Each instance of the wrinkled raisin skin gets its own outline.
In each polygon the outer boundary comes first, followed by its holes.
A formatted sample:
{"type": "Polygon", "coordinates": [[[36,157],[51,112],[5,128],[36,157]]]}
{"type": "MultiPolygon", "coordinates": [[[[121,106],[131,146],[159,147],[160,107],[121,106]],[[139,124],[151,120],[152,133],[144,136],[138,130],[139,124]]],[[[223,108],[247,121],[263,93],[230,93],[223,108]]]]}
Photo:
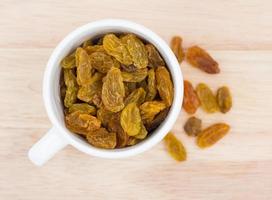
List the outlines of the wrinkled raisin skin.
{"type": "Polygon", "coordinates": [[[171,45],[170,45],[172,50],[174,53],[179,63],[181,63],[183,61],[185,54],[184,56],[184,52],[182,46],[182,38],[179,36],[174,36],[171,41],[171,45]]]}
{"type": "Polygon", "coordinates": [[[232,105],[232,97],[230,91],[228,87],[225,86],[220,88],[217,91],[217,101],[219,108],[222,113],[226,113],[231,109],[232,105]]]}
{"type": "Polygon", "coordinates": [[[230,129],[230,126],[226,124],[222,123],[217,123],[219,124],[215,124],[205,129],[200,133],[199,134],[197,138],[197,145],[201,148],[205,148],[209,147],[213,145],[226,135],[230,129]]]}
{"type": "Polygon", "coordinates": [[[175,160],[180,161],[178,162],[185,161],[187,158],[187,154],[185,149],[183,145],[172,133],[168,133],[164,139],[166,147],[168,152],[175,160]]]}
{"type": "Polygon", "coordinates": [[[184,92],[183,107],[186,112],[190,114],[194,114],[197,110],[200,104],[198,97],[192,85],[189,81],[185,80],[184,83],[184,92]]]}
{"type": "Polygon", "coordinates": [[[193,46],[189,48],[188,49],[186,55],[186,60],[193,66],[207,73],[212,74],[216,74],[220,73],[220,69],[217,62],[203,49],[197,46],[193,46]]]}
{"type": "Polygon", "coordinates": [[[201,83],[197,86],[196,90],[198,97],[201,103],[201,107],[208,113],[213,113],[217,111],[218,111],[218,107],[217,103],[216,98],[211,90],[206,84],[202,83],[201,83]]]}

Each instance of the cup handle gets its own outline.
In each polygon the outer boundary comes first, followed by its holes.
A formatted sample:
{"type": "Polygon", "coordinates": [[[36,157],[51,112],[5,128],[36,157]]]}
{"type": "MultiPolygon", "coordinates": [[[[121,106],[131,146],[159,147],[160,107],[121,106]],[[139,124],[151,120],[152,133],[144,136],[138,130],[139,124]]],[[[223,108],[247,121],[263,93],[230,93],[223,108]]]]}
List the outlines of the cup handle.
{"type": "Polygon", "coordinates": [[[59,151],[69,144],[68,143],[67,140],[60,135],[55,127],[52,127],[46,134],[46,135],[41,138],[37,143],[32,146],[28,153],[29,158],[34,164],[38,166],[42,166],[44,164],[51,158],[59,151]]]}

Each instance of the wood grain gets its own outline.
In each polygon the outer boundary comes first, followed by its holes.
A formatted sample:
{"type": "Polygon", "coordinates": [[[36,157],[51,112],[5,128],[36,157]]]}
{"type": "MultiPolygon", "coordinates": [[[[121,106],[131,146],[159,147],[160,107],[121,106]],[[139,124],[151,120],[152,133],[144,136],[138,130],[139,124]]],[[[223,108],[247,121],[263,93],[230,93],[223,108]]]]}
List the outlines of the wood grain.
{"type": "Polygon", "coordinates": [[[272,199],[272,135],[271,130],[272,108],[272,45],[271,2],[267,0],[261,2],[256,0],[220,1],[211,0],[205,1],[157,1],[153,0],[123,1],[119,0],[111,1],[106,0],[94,1],[35,1],[1,0],[0,5],[0,91],[1,95],[0,102],[0,199],[10,200],[63,199],[125,199],[174,200],[178,199],[195,200],[238,200],[242,199],[255,200],[263,200],[272,199]],[[186,47],[194,43],[204,46],[218,61],[222,70],[221,74],[213,76],[201,72],[185,63],[181,65],[185,79],[191,80],[195,86],[198,82],[206,82],[214,90],[223,85],[229,85],[233,94],[234,106],[230,113],[207,115],[200,108],[196,115],[202,118],[205,126],[222,121],[231,124],[231,132],[215,146],[206,150],[201,150],[196,147],[193,139],[186,136],[181,129],[188,115],[183,111],[172,130],[184,143],[188,152],[188,162],[177,163],[168,156],[162,143],[145,153],[128,159],[114,160],[102,159],[88,156],[71,147],[64,149],[43,167],[39,168],[30,163],[27,157],[27,151],[51,126],[44,110],[41,93],[43,72],[48,58],[56,45],[65,35],[78,26],[94,20],[109,17],[130,19],[147,26],[169,41],[173,34],[180,34],[184,36],[186,47]]]}

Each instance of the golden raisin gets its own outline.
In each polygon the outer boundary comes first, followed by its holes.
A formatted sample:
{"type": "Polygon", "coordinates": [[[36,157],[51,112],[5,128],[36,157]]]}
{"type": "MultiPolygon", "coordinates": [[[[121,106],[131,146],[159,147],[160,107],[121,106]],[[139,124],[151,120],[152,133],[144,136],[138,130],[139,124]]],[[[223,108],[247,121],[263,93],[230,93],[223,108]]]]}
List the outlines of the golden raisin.
{"type": "Polygon", "coordinates": [[[218,111],[218,106],[216,100],[216,98],[209,87],[205,84],[203,83],[199,83],[196,89],[196,90],[198,97],[201,103],[201,107],[208,113],[213,113],[217,111],[218,111]]]}
{"type": "Polygon", "coordinates": [[[187,154],[185,149],[183,145],[172,133],[168,133],[165,137],[164,139],[167,150],[169,153],[175,160],[180,161],[185,161],[187,157],[187,154]]]}
{"type": "Polygon", "coordinates": [[[225,86],[220,88],[217,91],[217,101],[219,108],[222,113],[226,113],[227,112],[231,109],[232,105],[232,99],[231,94],[228,87],[225,86]]]}
{"type": "Polygon", "coordinates": [[[187,61],[193,66],[207,73],[211,74],[215,74],[220,73],[220,69],[217,62],[203,49],[197,46],[192,46],[187,50],[186,57],[187,61]]]}
{"type": "Polygon", "coordinates": [[[230,129],[230,126],[224,123],[217,123],[219,124],[215,124],[205,129],[198,135],[197,140],[197,145],[201,148],[205,148],[209,147],[213,145],[226,135],[230,129]]]}
{"type": "Polygon", "coordinates": [[[184,54],[182,46],[182,38],[179,36],[174,36],[171,41],[171,48],[175,55],[179,63],[181,63],[182,62],[184,58],[184,54]]]}

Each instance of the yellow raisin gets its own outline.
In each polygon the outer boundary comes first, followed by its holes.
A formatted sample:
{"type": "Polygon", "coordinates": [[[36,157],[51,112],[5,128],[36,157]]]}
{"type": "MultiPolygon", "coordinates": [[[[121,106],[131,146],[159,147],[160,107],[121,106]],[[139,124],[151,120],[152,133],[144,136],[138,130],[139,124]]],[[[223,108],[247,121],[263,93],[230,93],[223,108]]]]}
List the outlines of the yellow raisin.
{"type": "Polygon", "coordinates": [[[156,101],[147,101],[149,102],[144,102],[140,107],[140,111],[142,119],[144,123],[148,123],[152,121],[157,114],[161,111],[166,108],[166,104],[164,102],[156,101]]]}
{"type": "Polygon", "coordinates": [[[131,56],[126,46],[118,37],[113,34],[106,34],[103,39],[103,46],[107,53],[110,55],[114,57],[120,62],[126,65],[129,65],[133,63],[132,60],[131,56]]]}
{"type": "Polygon", "coordinates": [[[168,152],[175,160],[180,161],[185,161],[187,158],[187,154],[185,149],[182,143],[175,137],[173,133],[169,132],[164,139],[166,147],[168,152]]]}
{"type": "Polygon", "coordinates": [[[198,135],[197,140],[197,145],[201,148],[205,148],[209,147],[213,145],[226,135],[230,129],[230,126],[224,123],[217,123],[219,124],[215,124],[205,129],[198,135]]]}
{"type": "Polygon", "coordinates": [[[134,64],[137,68],[143,68],[147,67],[148,62],[148,58],[146,50],[144,45],[142,41],[139,39],[133,34],[128,34],[122,37],[121,36],[121,41],[125,44],[130,54],[134,64]]]}
{"type": "Polygon", "coordinates": [[[216,100],[216,98],[209,87],[205,84],[203,83],[199,83],[196,89],[196,90],[198,97],[201,103],[201,107],[208,113],[213,113],[217,111],[218,111],[218,106],[216,100]]]}
{"type": "Polygon", "coordinates": [[[232,105],[232,99],[230,91],[228,87],[225,86],[220,88],[217,91],[217,101],[219,108],[222,113],[226,113],[227,112],[231,109],[232,105]]]}
{"type": "Polygon", "coordinates": [[[178,60],[179,64],[180,63],[182,62],[184,58],[184,54],[182,46],[182,38],[179,36],[174,36],[171,41],[171,48],[175,55],[178,60]]]}
{"type": "Polygon", "coordinates": [[[121,125],[124,131],[130,136],[134,136],[140,133],[142,122],[141,117],[139,109],[136,104],[137,103],[130,103],[122,110],[120,120],[121,125]]]}
{"type": "Polygon", "coordinates": [[[108,132],[105,128],[99,128],[98,130],[91,132],[88,133],[86,137],[88,142],[92,145],[98,148],[111,149],[115,148],[116,144],[117,144],[116,133],[112,132],[108,132]]]}
{"type": "Polygon", "coordinates": [[[148,74],[147,68],[142,68],[144,69],[138,69],[137,71],[131,72],[124,72],[123,70],[122,74],[123,80],[126,82],[140,82],[146,78],[147,76],[147,72],[148,74]]]}
{"type": "Polygon", "coordinates": [[[156,77],[157,89],[158,91],[160,96],[167,106],[171,106],[173,99],[174,92],[173,91],[173,83],[172,83],[170,75],[168,71],[168,70],[164,67],[161,66],[156,69],[156,77]]]}
{"type": "Polygon", "coordinates": [[[125,94],[125,90],[122,76],[120,71],[118,68],[112,67],[108,73],[107,74],[103,83],[102,92],[102,99],[103,103],[106,108],[107,109],[112,112],[118,112],[124,108],[124,102],[123,102],[125,94]]]}

